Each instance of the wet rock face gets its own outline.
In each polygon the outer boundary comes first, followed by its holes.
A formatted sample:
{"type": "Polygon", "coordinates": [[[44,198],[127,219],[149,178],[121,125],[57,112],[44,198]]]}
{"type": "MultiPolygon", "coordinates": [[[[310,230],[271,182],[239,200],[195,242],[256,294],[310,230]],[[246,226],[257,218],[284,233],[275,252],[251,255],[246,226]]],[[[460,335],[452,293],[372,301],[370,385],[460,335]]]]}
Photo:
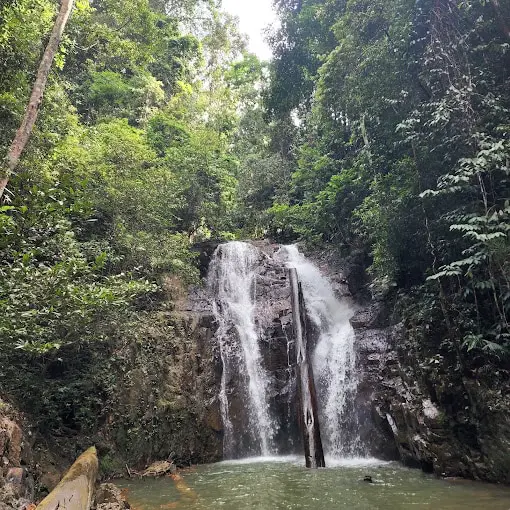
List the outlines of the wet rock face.
{"type": "Polygon", "coordinates": [[[130,351],[123,354],[128,360],[129,370],[124,373],[119,385],[118,406],[118,416],[113,422],[113,429],[109,433],[114,436],[116,447],[127,455],[130,462],[135,465],[163,459],[172,458],[180,465],[212,462],[222,459],[222,434],[218,400],[218,381],[221,376],[221,366],[214,350],[212,339],[215,330],[214,319],[206,310],[200,313],[184,310],[173,312],[159,318],[159,328],[154,327],[146,337],[143,344],[129,346],[130,351]]]}
{"type": "Polygon", "coordinates": [[[386,386],[379,394],[380,409],[390,423],[402,458],[408,464],[418,466],[442,476],[459,476],[497,482],[510,482],[510,436],[508,403],[498,410],[493,390],[485,385],[483,379],[474,380],[460,374],[448,363],[436,357],[437,365],[431,369],[428,365],[428,358],[423,355],[423,351],[415,350],[403,330],[399,330],[393,339],[399,365],[387,368],[382,372],[386,386]]]}
{"type": "Polygon", "coordinates": [[[364,375],[360,387],[365,407],[374,431],[373,452],[376,456],[388,456],[397,449],[398,456],[405,464],[442,476],[458,476],[496,482],[510,483],[510,404],[501,397],[509,383],[499,384],[497,390],[487,387],[482,378],[472,379],[456,370],[453,361],[436,354],[428,353],[425,346],[415,344],[402,324],[380,327],[387,323],[386,303],[374,304],[359,312],[351,322],[355,328],[360,361],[364,375]]]}
{"type": "Polygon", "coordinates": [[[393,365],[396,361],[395,355],[390,348],[390,330],[381,327],[381,313],[379,307],[374,304],[366,308],[361,308],[351,320],[355,335],[355,341],[357,361],[359,372],[359,382],[356,406],[360,416],[361,441],[369,455],[386,460],[395,460],[399,458],[398,451],[391,429],[385,419],[381,417],[377,407],[378,403],[379,390],[383,382],[381,374],[385,367],[393,365]]]}
{"type": "Polygon", "coordinates": [[[271,414],[276,421],[276,431],[275,442],[281,453],[291,453],[299,446],[301,439],[296,418],[297,400],[296,369],[293,361],[296,357],[292,328],[292,316],[290,286],[286,269],[271,256],[279,249],[278,245],[259,243],[257,247],[262,250],[263,255],[256,281],[257,306],[256,315],[258,319],[260,328],[264,333],[261,344],[261,351],[264,367],[270,377],[270,406],[271,414]]]}

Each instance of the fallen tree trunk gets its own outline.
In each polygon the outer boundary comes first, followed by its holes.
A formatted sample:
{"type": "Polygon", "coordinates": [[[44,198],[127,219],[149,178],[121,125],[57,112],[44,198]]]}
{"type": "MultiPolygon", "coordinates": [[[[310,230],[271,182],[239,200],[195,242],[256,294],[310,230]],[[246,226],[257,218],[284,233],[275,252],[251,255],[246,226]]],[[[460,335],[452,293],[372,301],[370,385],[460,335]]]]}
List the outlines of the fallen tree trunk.
{"type": "Polygon", "coordinates": [[[90,510],[91,505],[93,498],[98,470],[98,461],[96,447],[91,447],[78,458],[52,492],[39,503],[36,510],[55,510],[59,509],[72,510],[90,510]]]}
{"type": "Polygon", "coordinates": [[[0,173],[0,199],[1,199],[11,176],[18,164],[22,153],[30,137],[38,115],[39,110],[43,97],[49,73],[66,25],[73,8],[74,0],[62,0],[60,10],[55,21],[51,35],[40,63],[36,79],[32,91],[22,124],[18,130],[7,154],[7,167],[4,171],[0,173]]]}

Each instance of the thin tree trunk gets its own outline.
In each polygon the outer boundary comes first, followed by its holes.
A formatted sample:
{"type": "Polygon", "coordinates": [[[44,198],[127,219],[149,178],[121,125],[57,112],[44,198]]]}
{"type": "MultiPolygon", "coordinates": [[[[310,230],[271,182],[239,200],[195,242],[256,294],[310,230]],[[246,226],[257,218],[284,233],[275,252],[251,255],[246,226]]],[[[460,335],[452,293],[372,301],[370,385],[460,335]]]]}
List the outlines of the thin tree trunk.
{"type": "Polygon", "coordinates": [[[17,166],[21,155],[29,139],[36,121],[44,93],[49,73],[66,25],[73,8],[74,0],[62,0],[60,10],[55,21],[51,35],[40,63],[37,75],[23,121],[12,143],[7,156],[7,167],[5,171],[0,173],[0,200],[9,181],[10,176],[17,166]]]}

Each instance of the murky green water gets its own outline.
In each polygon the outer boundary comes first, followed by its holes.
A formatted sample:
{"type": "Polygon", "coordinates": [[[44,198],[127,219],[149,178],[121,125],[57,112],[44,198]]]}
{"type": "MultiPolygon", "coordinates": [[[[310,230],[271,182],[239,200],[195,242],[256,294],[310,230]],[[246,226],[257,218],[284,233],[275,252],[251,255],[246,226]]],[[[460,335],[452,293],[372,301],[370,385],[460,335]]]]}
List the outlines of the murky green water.
{"type": "Polygon", "coordinates": [[[214,509],[233,510],[256,509],[262,510],[287,509],[335,510],[342,509],[358,510],[365,509],[375,510],[422,509],[447,510],[510,510],[510,488],[464,481],[444,481],[422,473],[418,470],[407,469],[395,463],[380,464],[375,461],[339,462],[336,466],[320,470],[308,470],[303,467],[301,459],[295,458],[280,459],[226,462],[198,467],[182,474],[182,480],[167,478],[152,480],[123,480],[117,484],[127,490],[127,499],[136,510],[165,510],[176,509],[197,510],[214,509]],[[372,484],[360,480],[366,475],[371,475],[374,480],[372,484]]]}

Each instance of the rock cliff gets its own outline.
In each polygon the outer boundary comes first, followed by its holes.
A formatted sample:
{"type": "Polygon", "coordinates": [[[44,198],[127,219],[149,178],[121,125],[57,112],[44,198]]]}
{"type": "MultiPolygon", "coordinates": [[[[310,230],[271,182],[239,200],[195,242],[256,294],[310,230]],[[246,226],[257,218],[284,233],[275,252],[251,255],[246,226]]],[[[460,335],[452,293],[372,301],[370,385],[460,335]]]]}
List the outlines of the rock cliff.
{"type": "Polygon", "coordinates": [[[464,367],[457,367],[441,354],[417,343],[409,329],[402,323],[375,332],[360,323],[361,328],[357,330],[362,346],[369,342],[371,337],[377,339],[377,346],[368,358],[373,364],[370,370],[374,390],[370,401],[378,428],[386,434],[390,431],[402,461],[408,465],[418,467],[441,476],[458,476],[488,481],[510,483],[510,409],[508,380],[503,369],[490,376],[464,367]]]}
{"type": "MultiPolygon", "coordinates": [[[[439,321],[426,328],[418,327],[419,318],[412,317],[402,321],[394,311],[397,301],[396,296],[388,296],[384,299],[368,300],[364,294],[359,311],[351,321],[356,333],[359,358],[363,375],[360,387],[360,406],[365,408],[365,431],[371,431],[371,452],[376,456],[389,459],[397,453],[401,461],[410,466],[417,467],[440,476],[469,478],[510,484],[510,388],[508,372],[499,359],[499,367],[489,372],[467,353],[459,353],[449,341],[439,321]]],[[[344,273],[351,286],[359,289],[357,282],[351,285],[353,279],[359,281],[359,270],[349,272],[348,265],[344,273]]]]}

